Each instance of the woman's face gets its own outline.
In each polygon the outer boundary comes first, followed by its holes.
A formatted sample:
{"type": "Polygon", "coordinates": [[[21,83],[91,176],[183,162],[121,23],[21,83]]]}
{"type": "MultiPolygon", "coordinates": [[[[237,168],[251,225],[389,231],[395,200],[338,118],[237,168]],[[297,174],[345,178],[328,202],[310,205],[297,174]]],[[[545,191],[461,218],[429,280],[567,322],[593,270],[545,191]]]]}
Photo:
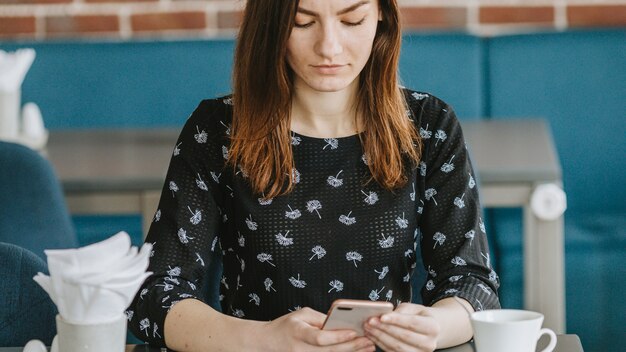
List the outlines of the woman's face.
{"type": "Polygon", "coordinates": [[[322,92],[331,92],[343,90],[356,80],[370,56],[379,18],[379,11],[378,0],[300,0],[295,20],[295,24],[288,41],[287,54],[287,61],[295,74],[295,88],[307,88],[322,92]]]}

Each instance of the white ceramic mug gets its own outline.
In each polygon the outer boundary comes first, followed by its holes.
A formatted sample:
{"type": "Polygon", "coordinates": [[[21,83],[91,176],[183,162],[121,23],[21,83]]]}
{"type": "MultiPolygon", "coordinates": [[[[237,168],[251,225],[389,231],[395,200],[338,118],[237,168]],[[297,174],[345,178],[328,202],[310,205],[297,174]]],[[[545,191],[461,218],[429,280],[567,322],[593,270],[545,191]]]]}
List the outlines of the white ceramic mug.
{"type": "Polygon", "coordinates": [[[56,316],[58,346],[58,352],[124,352],[126,343],[126,333],[127,323],[126,316],[122,314],[119,318],[111,322],[96,324],[76,324],[66,321],[59,315],[56,316]]]}
{"type": "Polygon", "coordinates": [[[502,310],[485,310],[472,313],[471,318],[472,325],[474,332],[474,343],[477,352],[535,352],[536,348],[537,342],[542,335],[546,334],[550,336],[550,344],[540,352],[551,352],[555,348],[557,340],[555,334],[552,330],[545,328],[541,328],[544,318],[542,314],[536,312],[521,310],[504,309],[502,310]]]}

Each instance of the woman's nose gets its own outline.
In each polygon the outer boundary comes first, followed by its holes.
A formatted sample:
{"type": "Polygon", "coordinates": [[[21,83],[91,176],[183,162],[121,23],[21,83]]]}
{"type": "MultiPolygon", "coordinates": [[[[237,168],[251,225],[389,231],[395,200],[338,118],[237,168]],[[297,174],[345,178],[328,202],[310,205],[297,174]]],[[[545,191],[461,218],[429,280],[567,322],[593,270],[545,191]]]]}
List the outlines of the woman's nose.
{"type": "Polygon", "coordinates": [[[329,24],[322,27],[319,36],[316,46],[316,50],[319,55],[327,59],[331,59],[339,54],[343,51],[343,47],[340,34],[333,24],[329,24]]]}

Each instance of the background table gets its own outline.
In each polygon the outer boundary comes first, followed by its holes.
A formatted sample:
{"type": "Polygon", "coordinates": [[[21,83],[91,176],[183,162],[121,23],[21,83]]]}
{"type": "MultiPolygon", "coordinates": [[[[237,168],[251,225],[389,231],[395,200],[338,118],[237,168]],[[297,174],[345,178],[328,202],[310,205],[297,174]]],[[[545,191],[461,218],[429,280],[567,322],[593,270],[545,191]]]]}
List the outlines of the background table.
{"type": "MultiPolygon", "coordinates": [[[[549,129],[543,120],[535,119],[517,120],[483,120],[462,122],[464,132],[481,187],[481,199],[484,207],[522,207],[524,216],[524,308],[541,312],[545,315],[544,325],[559,333],[565,333],[565,316],[563,218],[552,221],[544,221],[536,217],[530,208],[529,200],[537,185],[548,183],[561,184],[561,168],[549,129]]],[[[75,214],[142,214],[145,232],[156,210],[168,165],[179,131],[171,129],[117,130],[99,130],[84,130],[52,131],[45,153],[54,166],[63,186],[70,211],[75,214]]]]}
{"type": "MultiPolygon", "coordinates": [[[[577,335],[557,335],[557,345],[554,352],[584,352],[579,339],[577,335]]],[[[170,350],[153,347],[149,347],[148,345],[128,345],[126,348],[126,352],[153,352],[172,351],[170,350]]],[[[475,350],[471,343],[467,343],[462,345],[448,349],[438,350],[436,351],[449,352],[474,352],[475,350]]],[[[0,347],[0,352],[22,352],[22,347],[6,347],[4,348],[0,347]]],[[[542,339],[537,346],[546,346],[542,343],[542,339]]]]}

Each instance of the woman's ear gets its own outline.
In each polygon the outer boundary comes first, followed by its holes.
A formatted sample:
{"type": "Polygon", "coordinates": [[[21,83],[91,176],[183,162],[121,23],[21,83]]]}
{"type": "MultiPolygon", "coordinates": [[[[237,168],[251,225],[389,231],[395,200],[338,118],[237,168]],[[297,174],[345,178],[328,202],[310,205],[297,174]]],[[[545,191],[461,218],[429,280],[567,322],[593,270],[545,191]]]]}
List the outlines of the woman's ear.
{"type": "Polygon", "coordinates": [[[383,20],[383,16],[382,9],[380,9],[379,12],[378,17],[378,21],[382,21],[383,20]]]}

